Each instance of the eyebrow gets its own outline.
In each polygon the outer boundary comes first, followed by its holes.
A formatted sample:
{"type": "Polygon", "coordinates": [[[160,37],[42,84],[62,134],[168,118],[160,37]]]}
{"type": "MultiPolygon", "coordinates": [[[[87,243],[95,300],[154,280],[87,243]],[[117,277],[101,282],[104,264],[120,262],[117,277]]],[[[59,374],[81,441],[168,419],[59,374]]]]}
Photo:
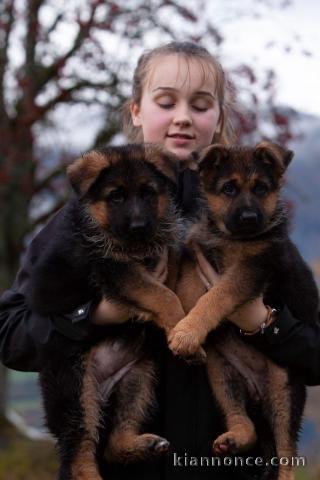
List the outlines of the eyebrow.
{"type": "MultiPolygon", "coordinates": [[[[159,86],[161,87],[157,87],[151,91],[153,92],[159,90],[169,91],[173,91],[175,92],[179,91],[179,89],[172,87],[163,87],[159,86]]],[[[214,99],[215,99],[215,97],[212,93],[207,91],[199,90],[200,91],[194,92],[197,94],[209,96],[214,99]]]]}

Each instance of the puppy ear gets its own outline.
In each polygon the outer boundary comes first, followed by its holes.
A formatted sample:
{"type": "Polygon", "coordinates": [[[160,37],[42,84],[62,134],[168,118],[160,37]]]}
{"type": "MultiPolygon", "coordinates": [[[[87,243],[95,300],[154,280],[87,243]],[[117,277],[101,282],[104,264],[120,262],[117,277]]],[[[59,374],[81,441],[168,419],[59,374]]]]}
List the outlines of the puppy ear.
{"type": "Polygon", "coordinates": [[[290,163],[294,155],[294,152],[286,149],[277,144],[269,142],[260,142],[255,148],[253,154],[255,158],[266,166],[272,169],[278,173],[278,175],[282,175],[285,171],[290,163]]]}
{"type": "Polygon", "coordinates": [[[94,182],[102,170],[111,165],[111,158],[99,151],[94,150],[86,153],[81,157],[75,160],[67,169],[67,173],[70,182],[73,188],[78,195],[81,196],[87,193],[90,187],[94,182]]]}
{"type": "Polygon", "coordinates": [[[151,145],[145,144],[145,160],[152,165],[159,171],[174,183],[177,185],[178,181],[179,163],[180,161],[178,157],[172,153],[162,148],[155,145],[151,145]]]}
{"type": "Polygon", "coordinates": [[[222,164],[226,161],[229,156],[229,152],[228,148],[223,145],[219,144],[214,144],[204,148],[200,153],[198,160],[198,167],[200,173],[205,170],[215,170],[215,171],[219,170],[222,164]]]}

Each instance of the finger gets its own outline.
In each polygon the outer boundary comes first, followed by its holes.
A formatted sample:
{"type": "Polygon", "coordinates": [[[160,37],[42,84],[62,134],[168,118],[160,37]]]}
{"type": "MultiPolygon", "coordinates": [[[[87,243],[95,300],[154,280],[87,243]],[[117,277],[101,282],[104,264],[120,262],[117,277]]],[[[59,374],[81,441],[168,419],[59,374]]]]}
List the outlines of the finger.
{"type": "Polygon", "coordinates": [[[159,261],[157,264],[155,269],[154,270],[153,275],[157,278],[161,277],[164,274],[167,269],[168,257],[168,249],[165,249],[161,256],[159,261]]]}
{"type": "Polygon", "coordinates": [[[168,274],[168,270],[167,265],[166,267],[159,277],[158,276],[158,280],[160,283],[164,283],[166,281],[168,274]]]}
{"type": "Polygon", "coordinates": [[[220,277],[220,276],[213,267],[208,261],[203,254],[202,250],[200,249],[198,245],[194,245],[194,250],[197,260],[198,264],[203,276],[206,278],[207,283],[209,283],[212,285],[218,281],[220,277]]]}
{"type": "Polygon", "coordinates": [[[199,265],[196,266],[196,270],[198,274],[198,275],[206,289],[209,290],[212,286],[212,284],[210,283],[202,272],[199,266],[199,265]]]}
{"type": "Polygon", "coordinates": [[[102,325],[109,324],[118,323],[122,323],[129,319],[132,315],[132,312],[127,307],[116,304],[107,300],[103,298],[97,306],[95,310],[92,315],[92,319],[93,323],[102,325]]]}

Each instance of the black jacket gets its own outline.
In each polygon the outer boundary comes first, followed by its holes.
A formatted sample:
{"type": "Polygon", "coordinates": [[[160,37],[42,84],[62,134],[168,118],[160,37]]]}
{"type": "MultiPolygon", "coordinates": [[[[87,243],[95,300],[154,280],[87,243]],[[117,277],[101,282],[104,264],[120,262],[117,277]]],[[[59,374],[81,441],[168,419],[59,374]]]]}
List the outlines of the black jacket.
{"type": "MultiPolygon", "coordinates": [[[[107,466],[107,479],[132,479],[147,480],[212,479],[221,480],[231,478],[258,478],[261,467],[234,468],[182,466],[186,463],[199,461],[200,456],[211,456],[210,446],[213,440],[222,430],[222,421],[217,408],[213,402],[204,367],[187,365],[184,361],[173,357],[160,338],[155,338],[159,352],[158,410],[152,421],[146,428],[169,439],[173,453],[155,463],[146,463],[127,466],[107,466]],[[193,455],[199,460],[191,460],[193,455]]],[[[50,239],[55,229],[59,228],[59,222],[63,214],[63,208],[36,237],[29,247],[12,288],[3,293],[0,302],[0,349],[1,361],[9,368],[24,371],[39,371],[46,357],[52,353],[66,349],[71,353],[81,350],[91,336],[97,334],[101,328],[90,323],[91,303],[80,306],[78,310],[67,315],[43,316],[31,311],[26,307],[25,296],[29,286],[30,268],[34,259],[50,239]]],[[[280,365],[290,367],[302,383],[309,385],[320,384],[320,324],[306,325],[293,317],[285,306],[280,306],[277,320],[261,334],[251,336],[247,340],[280,365]]],[[[184,205],[188,211],[195,205],[186,199],[184,205]]],[[[255,451],[246,453],[249,457],[259,454],[259,445],[255,451]]],[[[152,335],[158,337],[151,325],[152,335]]]]}

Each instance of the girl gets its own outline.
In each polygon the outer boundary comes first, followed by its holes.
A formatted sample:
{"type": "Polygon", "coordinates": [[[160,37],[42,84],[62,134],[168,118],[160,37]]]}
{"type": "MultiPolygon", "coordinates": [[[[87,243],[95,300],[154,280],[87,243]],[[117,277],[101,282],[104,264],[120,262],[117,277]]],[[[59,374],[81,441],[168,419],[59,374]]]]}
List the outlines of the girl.
{"type": "MultiPolygon", "coordinates": [[[[182,163],[194,151],[215,142],[228,143],[230,139],[230,96],[221,65],[203,48],[191,43],[175,42],[142,54],[134,74],[132,99],[125,105],[124,114],[125,130],[130,141],[158,143],[176,154],[182,163]]],[[[143,326],[157,350],[160,365],[157,389],[158,404],[155,415],[144,428],[167,438],[171,444],[171,454],[149,463],[138,463],[130,465],[108,465],[101,459],[102,476],[109,479],[170,480],[207,478],[219,480],[231,478],[258,478],[264,469],[254,465],[253,457],[259,454],[259,444],[255,451],[247,452],[248,460],[243,467],[195,467],[201,456],[211,457],[212,442],[222,431],[222,422],[210,392],[204,366],[192,366],[173,356],[152,324],[143,326]]],[[[37,371],[41,368],[43,352],[68,349],[70,353],[78,351],[91,336],[108,323],[126,324],[127,316],[103,299],[97,305],[93,302],[81,306],[69,315],[40,316],[26,308],[25,295],[29,287],[29,275],[32,258],[39,253],[43,244],[49,240],[50,234],[59,224],[59,212],[33,241],[12,288],[2,295],[0,310],[0,343],[1,359],[6,366],[20,370],[37,371]]],[[[261,297],[241,308],[231,319],[235,325],[250,334],[245,338],[281,365],[292,367],[303,383],[310,385],[320,383],[320,325],[306,325],[293,318],[287,309],[277,298],[277,312],[261,336],[260,328],[269,313],[261,297]]],[[[99,360],[108,365],[110,376],[108,380],[110,389],[127,372],[133,359],[128,353],[125,343],[118,342],[110,345],[105,357],[99,360]]],[[[193,171],[186,170],[182,176],[178,201],[185,216],[192,216],[197,211],[197,177],[193,171]]],[[[197,251],[199,275],[208,289],[216,280],[217,275],[205,259],[201,251],[197,251]]],[[[166,275],[166,258],[159,263],[154,275],[162,281],[166,275]]]]}

